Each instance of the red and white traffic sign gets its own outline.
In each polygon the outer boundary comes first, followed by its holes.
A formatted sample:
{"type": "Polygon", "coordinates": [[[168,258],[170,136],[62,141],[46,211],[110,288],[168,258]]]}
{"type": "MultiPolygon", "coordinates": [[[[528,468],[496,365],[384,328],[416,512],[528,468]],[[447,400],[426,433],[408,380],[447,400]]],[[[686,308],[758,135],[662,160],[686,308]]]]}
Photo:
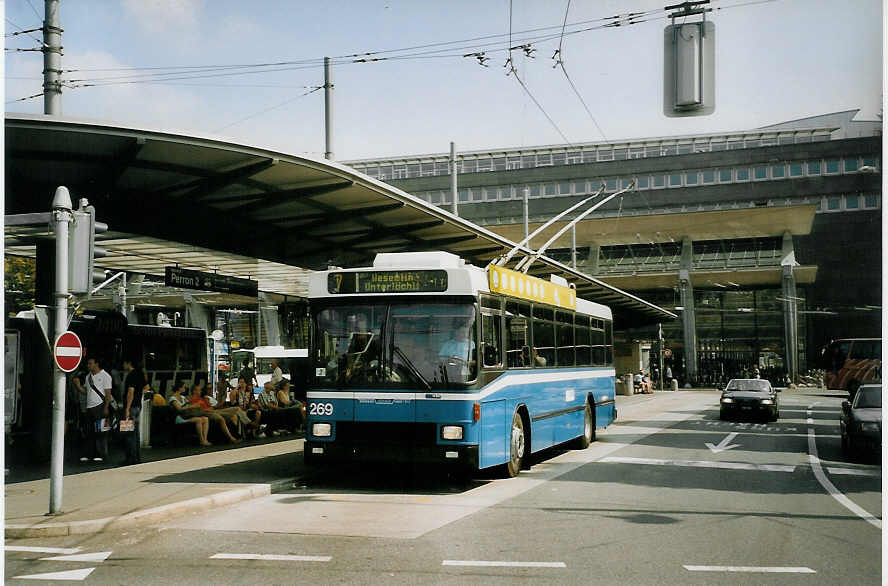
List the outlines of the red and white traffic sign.
{"type": "Polygon", "coordinates": [[[75,333],[70,331],[65,331],[56,340],[54,345],[53,352],[55,363],[62,372],[71,372],[77,368],[81,361],[83,349],[81,341],[75,333]]]}

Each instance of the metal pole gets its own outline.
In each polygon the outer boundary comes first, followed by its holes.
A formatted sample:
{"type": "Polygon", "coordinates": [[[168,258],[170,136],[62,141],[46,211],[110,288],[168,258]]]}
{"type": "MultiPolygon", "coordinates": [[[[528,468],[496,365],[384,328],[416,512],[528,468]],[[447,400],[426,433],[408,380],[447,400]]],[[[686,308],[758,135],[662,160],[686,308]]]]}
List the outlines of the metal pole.
{"type": "Polygon", "coordinates": [[[452,203],[452,212],[454,215],[458,215],[458,196],[457,173],[456,154],[455,143],[451,141],[450,146],[450,163],[451,181],[452,203]]]}
{"type": "Polygon", "coordinates": [[[577,266],[577,257],[576,234],[576,225],[573,225],[571,229],[571,258],[572,268],[576,270],[577,266]]]}
{"type": "MultiPolygon", "coordinates": [[[[68,297],[68,239],[69,223],[73,219],[71,198],[67,188],[62,186],[57,188],[52,204],[53,219],[55,227],[56,250],[55,273],[55,310],[53,334],[53,340],[57,339],[67,329],[68,321],[67,307],[68,297]]],[[[64,441],[65,419],[66,376],[55,364],[53,370],[53,388],[51,450],[50,491],[49,514],[61,514],[63,490],[64,441]]]]}
{"type": "Polygon", "coordinates": [[[43,44],[42,51],[44,55],[44,82],[43,86],[44,94],[44,113],[48,115],[61,115],[61,57],[62,53],[61,38],[62,30],[59,25],[59,0],[45,0],[45,17],[43,29],[43,44]]]}
{"type": "Polygon", "coordinates": [[[663,332],[661,323],[658,323],[659,359],[659,376],[660,390],[663,391],[664,389],[664,381],[665,377],[664,372],[664,353],[665,353],[663,332]]]}
{"type": "Polygon", "coordinates": [[[527,242],[529,235],[529,188],[525,186],[523,193],[523,218],[524,238],[527,242]]]}
{"type": "Polygon", "coordinates": [[[333,88],[332,79],[332,61],[330,57],[325,57],[324,62],[325,82],[324,86],[325,90],[325,127],[326,147],[325,158],[329,160],[333,160],[332,135],[332,119],[333,113],[332,92],[333,88]]]}

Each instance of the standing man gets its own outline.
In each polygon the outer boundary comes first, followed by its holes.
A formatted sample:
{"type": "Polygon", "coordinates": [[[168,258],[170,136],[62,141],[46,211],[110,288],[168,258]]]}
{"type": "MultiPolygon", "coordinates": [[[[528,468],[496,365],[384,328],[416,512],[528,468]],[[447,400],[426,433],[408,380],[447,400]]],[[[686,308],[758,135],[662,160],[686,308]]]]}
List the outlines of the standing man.
{"type": "Polygon", "coordinates": [[[283,378],[282,370],[279,365],[279,362],[277,358],[272,358],[270,362],[271,362],[272,370],[271,381],[276,388],[280,384],[283,378]]]}
{"type": "Polygon", "coordinates": [[[112,380],[111,376],[101,368],[99,359],[91,356],[87,361],[88,374],[84,385],[80,383],[79,379],[74,379],[75,385],[80,393],[85,393],[86,399],[89,438],[85,441],[87,454],[80,458],[80,462],[87,462],[91,458],[95,462],[102,462],[108,457],[108,447],[107,432],[102,430],[102,419],[110,419],[112,380]]]}
{"type": "Polygon", "coordinates": [[[136,368],[133,359],[125,359],[123,363],[122,390],[122,395],[124,406],[123,420],[133,420],[133,426],[132,431],[122,433],[125,459],[124,465],[128,465],[141,463],[139,429],[139,422],[143,393],[147,384],[141,370],[136,368]]]}

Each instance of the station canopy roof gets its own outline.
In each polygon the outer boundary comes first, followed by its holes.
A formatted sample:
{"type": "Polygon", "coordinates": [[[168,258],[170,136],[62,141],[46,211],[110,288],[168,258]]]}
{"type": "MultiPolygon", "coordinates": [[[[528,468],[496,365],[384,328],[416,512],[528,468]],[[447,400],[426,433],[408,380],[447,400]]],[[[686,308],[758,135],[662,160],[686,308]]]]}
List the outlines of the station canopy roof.
{"type": "MultiPolygon", "coordinates": [[[[109,254],[97,262],[102,268],[162,276],[167,265],[258,280],[260,291],[305,297],[309,272],[332,265],[349,267],[369,265],[377,252],[444,250],[482,267],[516,245],[510,240],[343,165],[323,159],[289,154],[211,137],[188,136],[172,132],[135,128],[101,122],[34,115],[6,114],[6,214],[48,212],[56,187],[66,185],[75,204],[84,197],[96,208],[97,220],[107,223],[111,229],[99,237],[109,254]]],[[[576,285],[579,296],[611,306],[619,328],[674,319],[674,314],[545,256],[539,259],[532,272],[538,276],[555,273],[576,285]]],[[[34,256],[36,239],[47,235],[46,225],[30,227],[4,226],[6,254],[34,256]]]]}

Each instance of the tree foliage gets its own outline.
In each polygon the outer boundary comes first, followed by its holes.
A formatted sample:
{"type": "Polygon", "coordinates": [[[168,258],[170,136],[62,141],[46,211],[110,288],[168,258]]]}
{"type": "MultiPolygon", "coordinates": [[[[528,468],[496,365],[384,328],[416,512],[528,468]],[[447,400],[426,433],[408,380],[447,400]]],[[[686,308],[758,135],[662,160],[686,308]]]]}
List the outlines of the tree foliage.
{"type": "Polygon", "coordinates": [[[18,311],[33,309],[35,301],[36,271],[36,260],[32,258],[5,256],[4,261],[4,288],[5,308],[9,315],[15,315],[18,311]]]}

